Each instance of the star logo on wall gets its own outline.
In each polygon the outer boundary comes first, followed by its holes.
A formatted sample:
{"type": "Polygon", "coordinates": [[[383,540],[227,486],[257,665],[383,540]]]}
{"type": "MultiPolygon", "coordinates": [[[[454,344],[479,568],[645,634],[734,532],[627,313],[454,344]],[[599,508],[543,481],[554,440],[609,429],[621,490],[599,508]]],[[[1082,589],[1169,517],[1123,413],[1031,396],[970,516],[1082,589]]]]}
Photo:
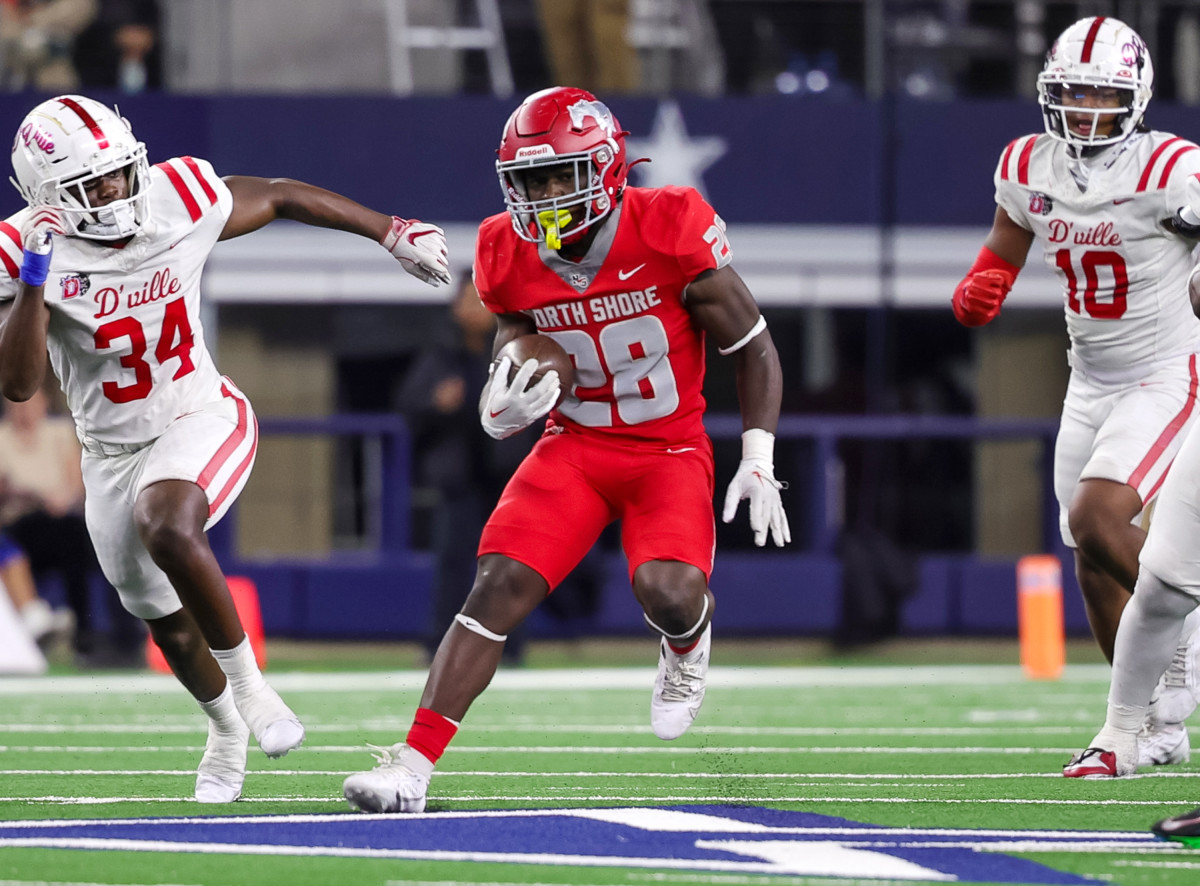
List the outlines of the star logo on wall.
{"type": "Polygon", "coordinates": [[[637,164],[632,171],[638,176],[638,185],[645,187],[658,187],[672,185],[693,187],[707,197],[702,174],[728,151],[726,139],[715,136],[693,137],[687,133],[682,112],[675,101],[664,101],[659,104],[649,137],[643,138],[626,138],[626,147],[630,160],[646,157],[653,162],[637,164]]]}

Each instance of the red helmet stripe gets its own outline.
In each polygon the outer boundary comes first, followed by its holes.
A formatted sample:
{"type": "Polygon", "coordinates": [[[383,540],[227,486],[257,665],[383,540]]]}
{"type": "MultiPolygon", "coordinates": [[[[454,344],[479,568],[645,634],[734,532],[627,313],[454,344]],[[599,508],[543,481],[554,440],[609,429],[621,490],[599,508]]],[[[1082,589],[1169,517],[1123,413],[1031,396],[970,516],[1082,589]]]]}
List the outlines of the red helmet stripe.
{"type": "Polygon", "coordinates": [[[97,122],[79,103],[72,99],[64,97],[59,99],[60,103],[76,113],[85,126],[89,129],[97,141],[99,148],[104,149],[109,148],[109,142],[103,131],[97,122]]]}
{"type": "Polygon", "coordinates": [[[1081,62],[1086,63],[1090,62],[1093,47],[1100,28],[1105,20],[1105,17],[1101,16],[1095,18],[1087,34],[1082,51],[1081,62]]]}

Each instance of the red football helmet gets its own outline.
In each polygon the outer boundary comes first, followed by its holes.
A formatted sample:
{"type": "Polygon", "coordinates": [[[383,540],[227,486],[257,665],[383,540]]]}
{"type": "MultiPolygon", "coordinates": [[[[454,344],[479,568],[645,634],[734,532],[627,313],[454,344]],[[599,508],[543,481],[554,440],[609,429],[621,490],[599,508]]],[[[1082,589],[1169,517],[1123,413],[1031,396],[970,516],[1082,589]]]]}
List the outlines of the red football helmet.
{"type": "Polygon", "coordinates": [[[612,211],[625,186],[628,170],[623,131],[608,107],[582,88],[556,87],[531,94],[510,116],[501,139],[496,167],[516,234],[530,242],[545,241],[551,249],[578,240],[586,229],[601,221],[612,211]],[[571,163],[575,173],[575,190],[570,194],[550,199],[530,200],[525,189],[525,172],[535,167],[559,166],[571,163]],[[569,211],[575,207],[584,207],[583,218],[569,211]]]}

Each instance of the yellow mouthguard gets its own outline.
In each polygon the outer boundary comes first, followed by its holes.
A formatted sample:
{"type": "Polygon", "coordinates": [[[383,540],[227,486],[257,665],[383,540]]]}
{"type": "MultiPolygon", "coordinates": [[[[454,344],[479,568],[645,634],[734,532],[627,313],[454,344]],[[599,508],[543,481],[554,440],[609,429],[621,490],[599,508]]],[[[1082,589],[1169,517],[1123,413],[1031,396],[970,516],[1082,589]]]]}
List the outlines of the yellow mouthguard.
{"type": "Polygon", "coordinates": [[[562,230],[571,222],[571,213],[567,210],[545,210],[537,213],[538,224],[544,229],[547,246],[551,249],[556,250],[562,247],[561,234],[562,230]]]}

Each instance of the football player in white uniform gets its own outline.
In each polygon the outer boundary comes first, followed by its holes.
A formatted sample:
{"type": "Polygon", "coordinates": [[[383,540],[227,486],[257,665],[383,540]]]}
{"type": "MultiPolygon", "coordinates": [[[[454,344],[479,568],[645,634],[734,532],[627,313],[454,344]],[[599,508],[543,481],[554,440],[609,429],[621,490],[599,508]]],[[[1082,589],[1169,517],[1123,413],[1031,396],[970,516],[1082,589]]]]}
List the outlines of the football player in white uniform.
{"type": "Polygon", "coordinates": [[[63,386],[82,443],[87,522],[104,573],[128,610],[144,620],[172,669],[209,717],[208,741],[198,771],[194,797],[200,802],[231,802],[241,795],[250,731],[267,756],[278,757],[299,746],[305,736],[301,722],[264,680],[204,531],[223,516],[247,481],[257,447],[257,423],[247,398],[213,365],[200,322],[200,277],[215,242],[248,233],[280,217],[341,230],[379,241],[412,274],[433,285],[450,282],[442,229],[375,212],[343,196],[297,181],[236,176],[220,179],[208,162],[184,156],[152,166],[125,119],[91,98],[63,95],[40,103],[22,120],[12,147],[14,182],[29,206],[0,224],[0,297],[7,313],[0,331],[0,393],[13,400],[27,400],[42,382],[48,361],[63,386]]]}
{"type": "MultiPolygon", "coordinates": [[[[1137,580],[1138,556],[1147,535],[1141,524],[1195,418],[1200,327],[1185,294],[1195,240],[1182,235],[1169,221],[1186,200],[1186,185],[1200,170],[1200,148],[1188,140],[1149,129],[1142,120],[1151,95],[1154,71],[1143,40],[1121,20],[1102,16],[1082,19],[1066,29],[1052,46],[1037,84],[1046,132],[1019,137],[1004,149],[995,174],[997,210],[983,249],[952,297],[955,316],[966,326],[980,326],[995,318],[1035,239],[1063,285],[1071,373],[1055,449],[1055,483],[1063,542],[1074,550],[1077,575],[1093,634],[1110,662],[1119,620],[1137,580]]],[[[1187,761],[1191,749],[1183,721],[1196,707],[1196,686],[1188,650],[1182,650],[1176,667],[1164,676],[1157,703],[1144,722],[1140,755],[1145,765],[1187,761]]],[[[1063,771],[1068,775],[1091,774],[1087,761],[1072,761],[1063,771]]]]}

